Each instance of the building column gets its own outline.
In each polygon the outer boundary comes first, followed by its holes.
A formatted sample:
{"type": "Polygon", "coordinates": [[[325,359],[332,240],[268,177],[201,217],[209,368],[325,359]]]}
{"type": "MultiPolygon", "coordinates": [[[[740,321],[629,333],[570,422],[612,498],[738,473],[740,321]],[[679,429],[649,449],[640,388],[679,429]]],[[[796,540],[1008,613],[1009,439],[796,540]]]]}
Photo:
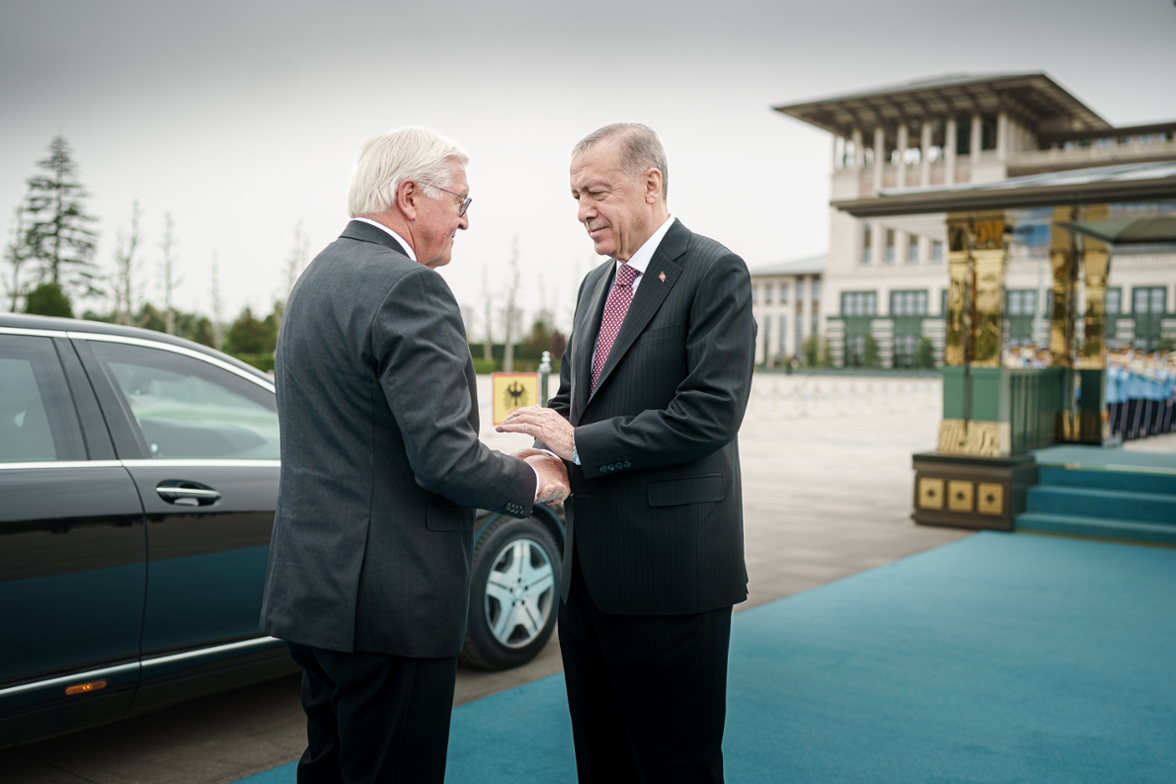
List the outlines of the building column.
{"type": "Polygon", "coordinates": [[[970,153],[971,161],[975,164],[980,160],[980,156],[982,143],[982,120],[980,114],[973,114],[971,119],[970,138],[970,153]]]}
{"type": "Polygon", "coordinates": [[[929,151],[932,145],[932,126],[930,121],[924,120],[921,127],[921,136],[920,140],[921,156],[921,163],[920,186],[925,187],[930,186],[930,179],[931,163],[929,157],[929,151]]]}
{"type": "Polygon", "coordinates": [[[801,327],[798,334],[801,336],[802,344],[797,351],[803,351],[803,343],[811,334],[812,302],[812,287],[811,282],[812,276],[798,276],[798,296],[800,292],[800,287],[804,289],[801,311],[801,327]]]}
{"type": "Polygon", "coordinates": [[[905,158],[905,154],[909,141],[909,131],[905,122],[899,125],[897,129],[897,147],[899,154],[896,188],[902,188],[906,187],[906,177],[907,167],[905,158]]]}
{"type": "Polygon", "coordinates": [[[956,119],[953,117],[946,121],[945,138],[945,185],[950,186],[954,185],[955,181],[955,173],[957,150],[957,132],[958,132],[956,119]]]}
{"type": "Polygon", "coordinates": [[[862,169],[864,165],[863,133],[860,129],[855,128],[852,132],[851,140],[854,147],[854,158],[853,165],[855,169],[862,169]]]}
{"type": "Polygon", "coordinates": [[[832,168],[834,172],[842,168],[844,156],[844,138],[834,134],[832,148],[832,168]]]}
{"type": "Polygon", "coordinates": [[[1007,112],[1002,111],[998,114],[996,147],[998,158],[1002,161],[1006,160],[1008,156],[1009,144],[1009,120],[1007,112]]]}
{"type": "Polygon", "coordinates": [[[766,343],[766,333],[763,314],[761,313],[755,319],[758,327],[756,336],[755,359],[755,364],[763,364],[767,356],[766,343]]]}
{"type": "Polygon", "coordinates": [[[882,189],[883,185],[884,161],[883,157],[885,152],[885,130],[881,127],[876,127],[874,133],[874,189],[875,195],[882,189]]]}
{"type": "Polygon", "coordinates": [[[786,356],[797,356],[800,348],[795,345],[795,305],[798,294],[798,277],[792,277],[787,280],[789,295],[787,303],[782,303],[781,310],[787,320],[785,329],[782,338],[782,350],[786,356]]]}

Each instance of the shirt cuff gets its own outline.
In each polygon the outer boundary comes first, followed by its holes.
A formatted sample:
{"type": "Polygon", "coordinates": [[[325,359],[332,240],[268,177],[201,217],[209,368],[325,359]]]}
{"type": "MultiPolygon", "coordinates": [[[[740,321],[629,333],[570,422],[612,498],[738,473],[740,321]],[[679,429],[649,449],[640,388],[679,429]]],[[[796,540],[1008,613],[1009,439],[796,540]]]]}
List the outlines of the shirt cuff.
{"type": "Polygon", "coordinates": [[[541,490],[541,480],[540,475],[537,468],[528,464],[531,467],[535,474],[536,487],[535,492],[535,498],[538,498],[541,490]]]}

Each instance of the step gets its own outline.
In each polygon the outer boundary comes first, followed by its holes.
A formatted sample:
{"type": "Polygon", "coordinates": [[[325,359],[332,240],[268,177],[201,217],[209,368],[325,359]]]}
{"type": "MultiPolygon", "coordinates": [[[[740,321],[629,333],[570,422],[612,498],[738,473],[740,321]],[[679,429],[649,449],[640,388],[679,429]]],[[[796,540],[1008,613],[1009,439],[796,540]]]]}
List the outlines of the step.
{"type": "Polygon", "coordinates": [[[1176,526],[1156,524],[1114,519],[1095,519],[1083,517],[1028,512],[1015,516],[1014,527],[1015,531],[1046,533],[1096,539],[1112,540],[1176,546],[1176,526]]]}
{"type": "Polygon", "coordinates": [[[1066,468],[1059,466],[1040,466],[1039,471],[1039,485],[1106,489],[1116,491],[1165,494],[1176,496],[1176,472],[1169,469],[1157,469],[1151,472],[1134,466],[1129,470],[1114,468],[1066,468]]]}
{"type": "Polygon", "coordinates": [[[1127,520],[1155,524],[1166,524],[1176,529],[1176,495],[1170,495],[1042,485],[1038,485],[1028,489],[1026,511],[1086,518],[1127,520]]]}

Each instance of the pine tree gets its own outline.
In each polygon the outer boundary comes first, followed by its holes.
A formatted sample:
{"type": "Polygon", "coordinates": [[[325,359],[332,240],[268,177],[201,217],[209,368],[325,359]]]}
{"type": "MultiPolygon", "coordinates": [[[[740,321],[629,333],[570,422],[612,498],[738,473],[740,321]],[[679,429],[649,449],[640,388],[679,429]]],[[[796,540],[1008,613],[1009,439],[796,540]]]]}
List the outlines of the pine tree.
{"type": "Polygon", "coordinates": [[[24,210],[26,218],[25,241],[31,259],[39,265],[42,281],[58,285],[67,294],[82,297],[102,293],[97,286],[97,269],[92,259],[95,253],[97,233],[87,227],[97,220],[85,212],[84,201],[89,195],[78,180],[76,167],[67,141],[60,134],[50,142],[49,156],[35,164],[44,171],[29,178],[24,210]]]}

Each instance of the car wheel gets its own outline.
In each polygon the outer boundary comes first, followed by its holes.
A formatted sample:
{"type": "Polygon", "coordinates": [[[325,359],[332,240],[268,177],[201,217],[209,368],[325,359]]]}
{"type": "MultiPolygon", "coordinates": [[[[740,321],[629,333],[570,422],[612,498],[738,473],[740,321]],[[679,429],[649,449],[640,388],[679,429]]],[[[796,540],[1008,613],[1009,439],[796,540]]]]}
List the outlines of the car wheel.
{"type": "Polygon", "coordinates": [[[560,578],[560,553],[553,536],[543,524],[534,518],[522,520],[501,516],[491,524],[475,546],[467,635],[460,659],[464,663],[484,669],[497,670],[519,666],[533,659],[548,641],[555,626],[558,607],[560,578]]]}

